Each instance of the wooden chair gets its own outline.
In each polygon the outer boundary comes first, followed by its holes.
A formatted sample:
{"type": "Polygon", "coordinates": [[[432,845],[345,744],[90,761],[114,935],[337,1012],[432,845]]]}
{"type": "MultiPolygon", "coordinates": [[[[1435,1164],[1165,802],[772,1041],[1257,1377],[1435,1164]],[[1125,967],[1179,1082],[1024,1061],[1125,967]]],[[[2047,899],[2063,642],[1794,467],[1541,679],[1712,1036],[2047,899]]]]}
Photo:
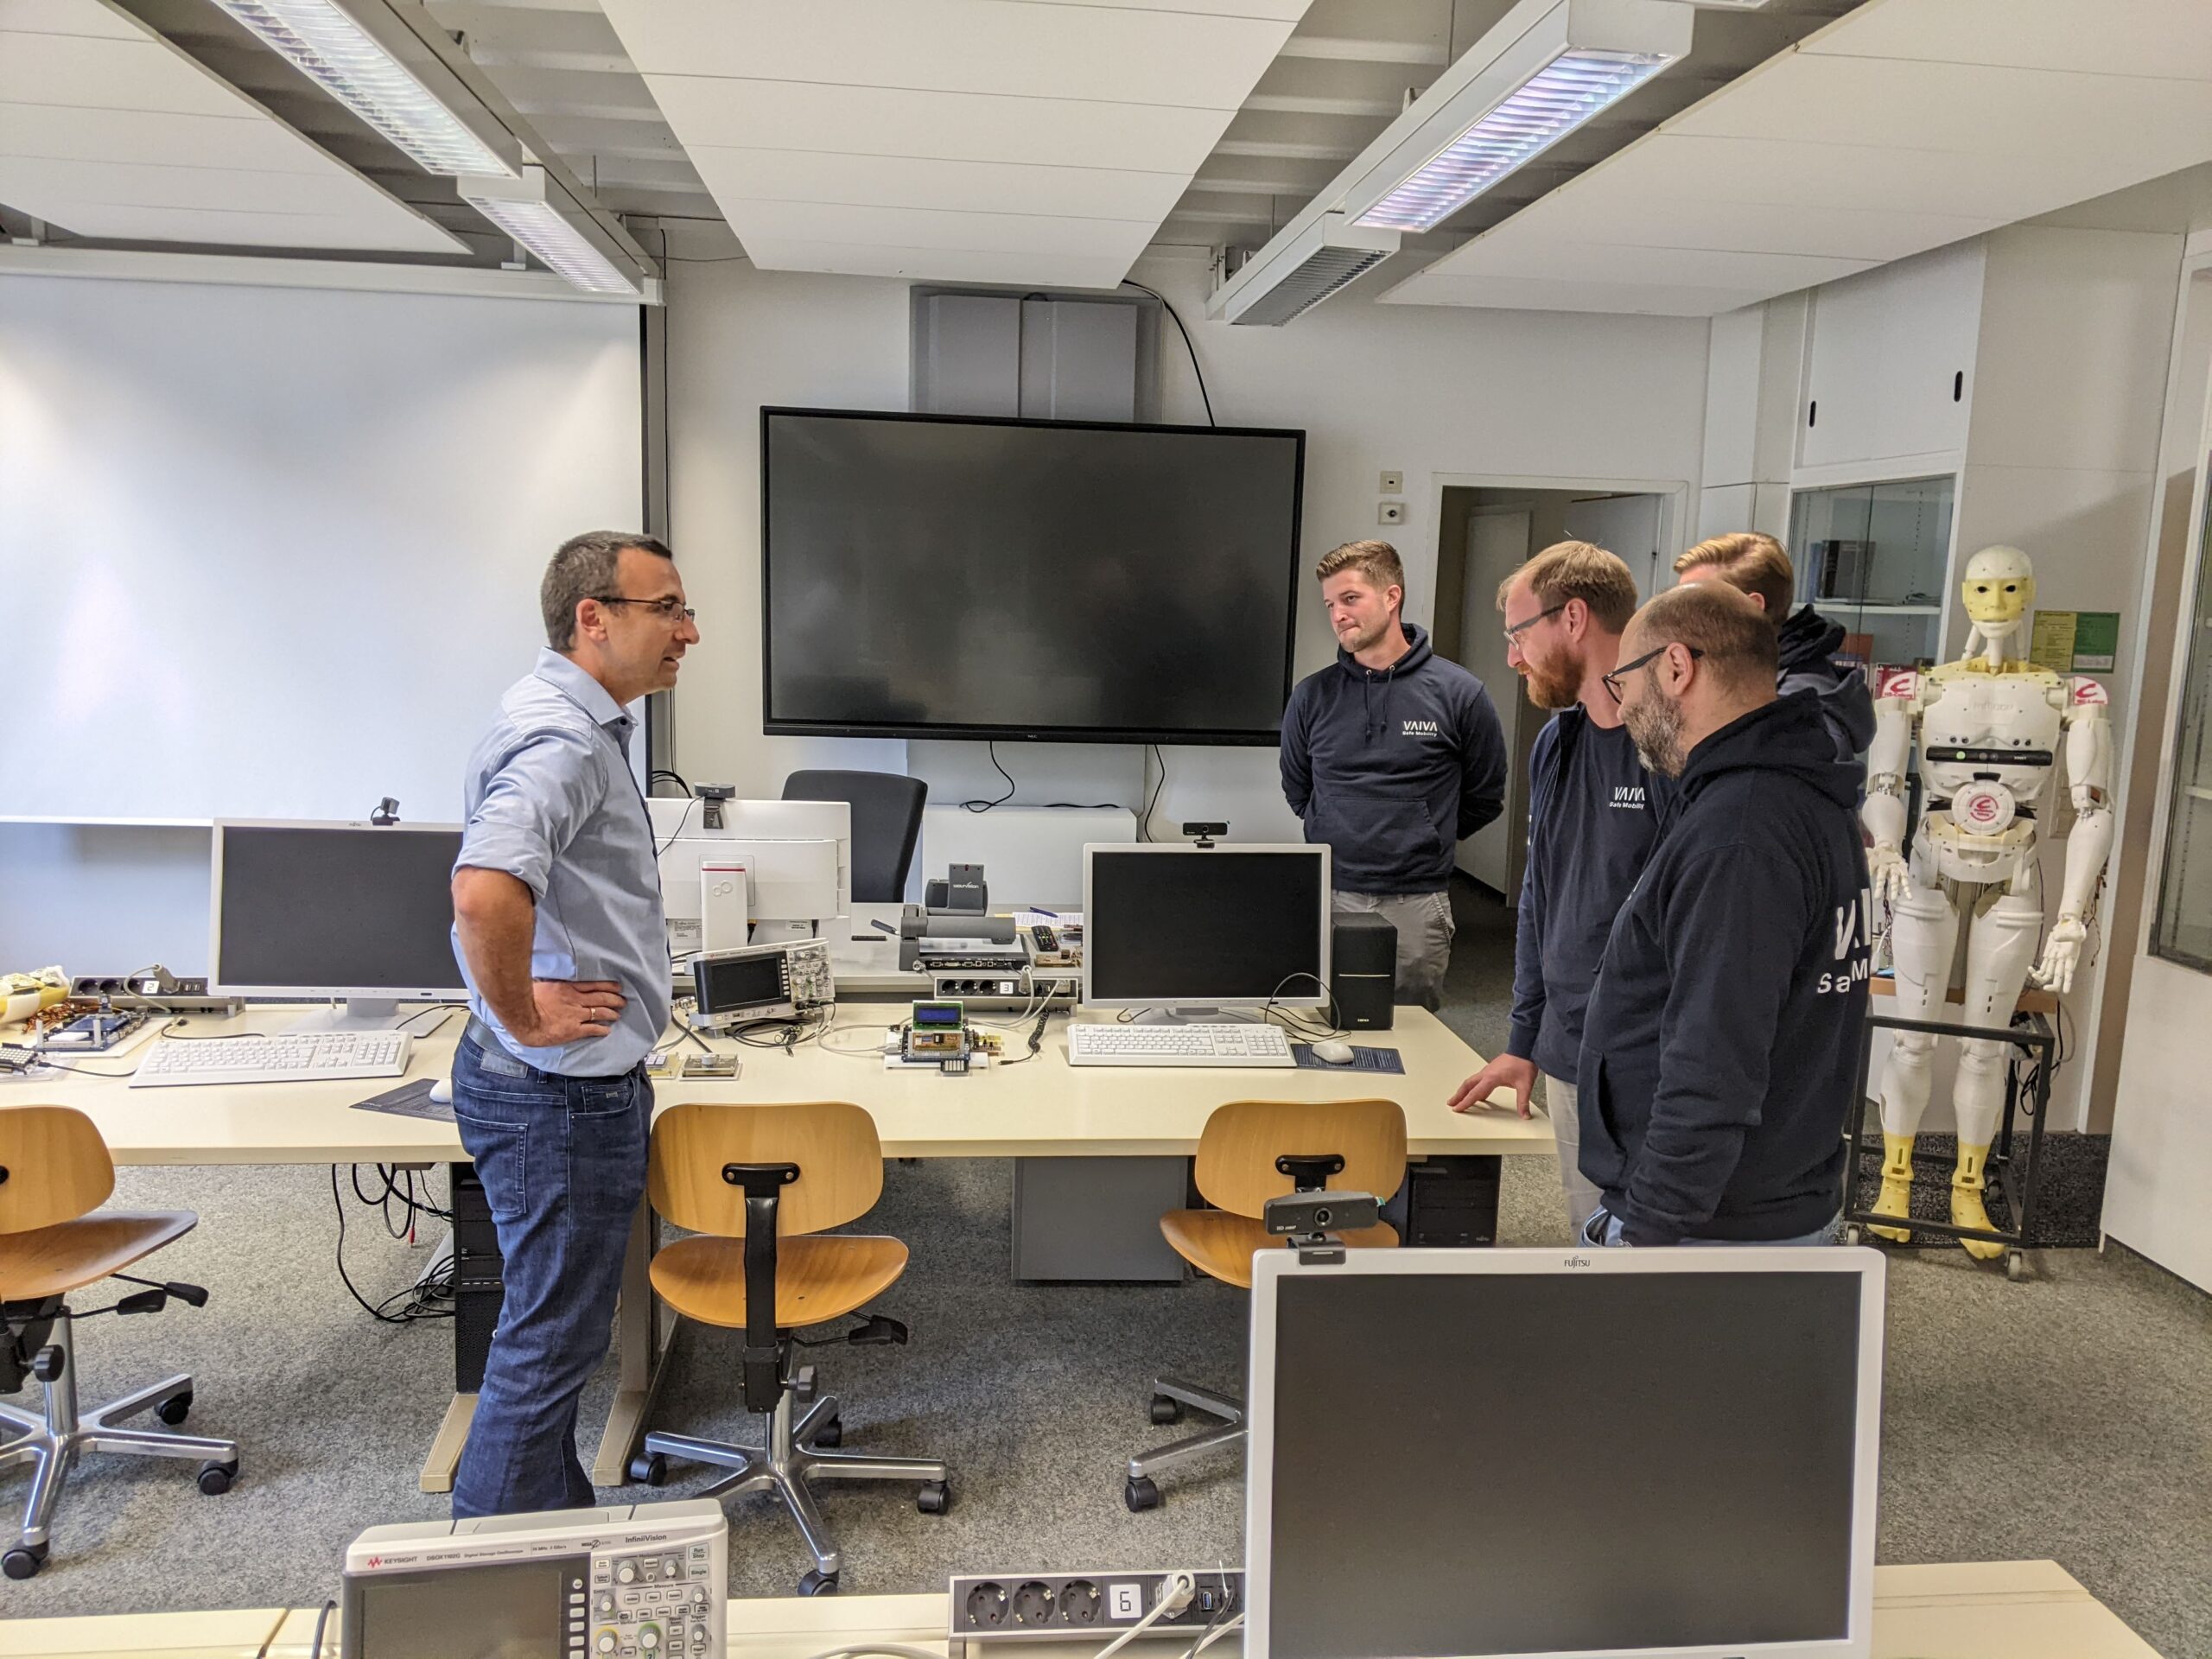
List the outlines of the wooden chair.
{"type": "MultiPolygon", "coordinates": [[[[765,1446],[742,1446],[673,1433],[651,1432],[629,1470],[633,1479],[660,1485],[671,1457],[706,1463],[730,1471],[701,1495],[773,1490],[783,1498],[817,1564],[798,1584],[804,1595],[836,1589],[842,1563],[809,1486],[809,1480],[914,1481],[922,1512],[942,1515],[949,1505],[949,1471],[939,1460],[874,1457],[836,1449],[842,1437],[838,1400],[815,1389],[811,1367],[793,1369],[791,1330],[853,1315],[899,1278],[909,1257],[906,1245],[891,1237],[823,1234],[868,1212],[881,1193],[882,1157],[874,1120],[853,1103],[822,1103],[749,1105],[683,1104],[663,1113],[652,1131],[648,1192],[656,1213],[694,1234],[657,1252],[650,1273],[655,1291],[680,1316],[744,1332],[741,1389],[748,1408],[769,1416],[765,1446]]],[[[877,1315],[847,1336],[857,1343],[905,1342],[905,1326],[877,1315]]]]}
{"type": "MultiPolygon", "coordinates": [[[[1262,1218],[1268,1200],[1295,1192],[1332,1189],[1389,1199],[1404,1181],[1407,1160],[1404,1113],[1394,1102],[1373,1099],[1330,1103],[1246,1101],[1224,1104],[1210,1116],[1195,1160],[1195,1184],[1213,1209],[1173,1211],[1161,1217],[1160,1228],[1169,1244],[1191,1264],[1208,1275],[1249,1290],[1255,1253],[1288,1243],[1267,1232],[1262,1218]]],[[[1150,1413],[1154,1423],[1171,1424],[1192,1408],[1218,1421],[1219,1426],[1128,1459],[1124,1501],[1133,1513],[1158,1507],[1161,1501],[1154,1474],[1215,1451],[1243,1445],[1245,1409],[1241,1397],[1162,1376],[1154,1382],[1150,1413]]],[[[1400,1243],[1392,1227],[1379,1224],[1332,1235],[1350,1248],[1388,1248],[1400,1243]]]]}
{"type": "Polygon", "coordinates": [[[119,1271],[190,1231],[198,1219],[191,1211],[92,1213],[114,1191],[113,1166],[103,1140],[92,1121],[74,1109],[44,1105],[0,1106],[0,1392],[14,1393],[30,1377],[44,1387],[42,1415],[0,1402],[0,1432],[16,1431],[0,1446],[0,1469],[29,1463],[34,1472],[18,1544],[3,1555],[6,1577],[19,1580],[35,1576],[48,1557],[50,1523],[67,1477],[86,1451],[200,1459],[199,1488],[210,1495],[227,1491],[239,1471],[236,1442],[118,1425],[151,1408],[167,1425],[182,1422],[194,1398],[191,1376],[177,1375],[79,1416],[74,1372],[73,1325],[87,1313],[72,1312],[64,1299],[71,1293],[112,1276],[149,1287],[117,1303],[117,1313],[159,1312],[171,1295],[200,1306],[207,1294],[195,1286],[137,1280],[119,1271]]]}

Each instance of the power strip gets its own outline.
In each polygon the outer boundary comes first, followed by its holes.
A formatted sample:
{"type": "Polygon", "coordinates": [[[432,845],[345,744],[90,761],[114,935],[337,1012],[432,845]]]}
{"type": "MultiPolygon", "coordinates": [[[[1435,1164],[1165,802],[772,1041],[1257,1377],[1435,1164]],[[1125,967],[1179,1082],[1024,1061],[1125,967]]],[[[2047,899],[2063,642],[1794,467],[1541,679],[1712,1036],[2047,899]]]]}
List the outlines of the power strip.
{"type": "MultiPolygon", "coordinates": [[[[1161,1571],[964,1575],[951,1579],[950,1637],[968,1641],[1062,1639],[1094,1641],[1133,1626],[1157,1605],[1173,1570],[1161,1571]]],[[[1242,1611],[1245,1577],[1242,1569],[1192,1570],[1198,1591],[1188,1606],[1149,1625],[1140,1640],[1155,1636],[1190,1637],[1242,1611]]]]}
{"type": "Polygon", "coordinates": [[[168,990],[140,988],[156,982],[152,976],[140,976],[136,980],[124,976],[78,976],[72,981],[72,996],[79,998],[124,998],[127,1006],[167,1014],[217,1013],[235,1014],[244,1007],[240,998],[213,995],[205,977],[172,977],[168,990]]]}

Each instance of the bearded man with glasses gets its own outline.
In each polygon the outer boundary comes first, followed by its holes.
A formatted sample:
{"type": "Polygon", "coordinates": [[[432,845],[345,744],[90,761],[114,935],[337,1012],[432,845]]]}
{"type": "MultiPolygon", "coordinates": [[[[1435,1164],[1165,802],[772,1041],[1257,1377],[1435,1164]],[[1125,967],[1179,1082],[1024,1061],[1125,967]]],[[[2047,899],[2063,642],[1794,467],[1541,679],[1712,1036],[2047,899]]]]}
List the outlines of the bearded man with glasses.
{"type": "Polygon", "coordinates": [[[625,706],[675,684],[684,652],[701,638],[669,548],[645,535],[598,531],[569,539],[550,562],[539,594],[547,639],[532,671],[508,690],[464,777],[466,830],[453,880],[455,951],[468,986],[471,1018],[456,1051],[451,1090],[456,1125],[484,1188],[503,1255],[504,1302],[451,1499],[455,1517],[593,1506],[595,1494],[575,1451],[576,1402],[607,1349],[628,1235],[644,1193],[652,1090],[643,1065],[670,1018],[671,984],[654,842],[630,753],[635,723],[625,706]]]}

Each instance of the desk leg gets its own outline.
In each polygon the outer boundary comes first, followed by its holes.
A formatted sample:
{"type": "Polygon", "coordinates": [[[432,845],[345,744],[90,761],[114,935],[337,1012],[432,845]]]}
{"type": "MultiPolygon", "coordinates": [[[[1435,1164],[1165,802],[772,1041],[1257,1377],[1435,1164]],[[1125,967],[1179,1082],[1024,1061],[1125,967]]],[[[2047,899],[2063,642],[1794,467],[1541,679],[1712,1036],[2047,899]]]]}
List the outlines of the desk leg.
{"type": "Polygon", "coordinates": [[[641,1203],[627,1244],[615,1332],[620,1369],[617,1389],[591,1473],[594,1486],[616,1487],[629,1484],[627,1466],[639,1445],[655,1401],[679,1321],[671,1312],[664,1320],[649,1279],[650,1262],[657,1243],[657,1227],[648,1203],[641,1203]]]}
{"type": "Polygon", "coordinates": [[[418,1478],[418,1490],[425,1493],[449,1493],[475,1410],[478,1396],[474,1392],[454,1394],[418,1478]]]}

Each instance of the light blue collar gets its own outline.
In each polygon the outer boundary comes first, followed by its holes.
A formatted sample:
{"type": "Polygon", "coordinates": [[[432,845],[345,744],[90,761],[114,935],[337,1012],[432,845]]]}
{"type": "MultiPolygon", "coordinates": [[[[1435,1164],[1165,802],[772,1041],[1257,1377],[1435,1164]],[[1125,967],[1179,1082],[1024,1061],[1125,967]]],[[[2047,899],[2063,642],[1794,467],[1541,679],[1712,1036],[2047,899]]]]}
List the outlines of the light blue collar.
{"type": "Polygon", "coordinates": [[[632,722],[630,716],[600,682],[571,659],[549,647],[540,647],[537,654],[533,673],[571,698],[601,727],[617,727],[626,734],[632,722]]]}

